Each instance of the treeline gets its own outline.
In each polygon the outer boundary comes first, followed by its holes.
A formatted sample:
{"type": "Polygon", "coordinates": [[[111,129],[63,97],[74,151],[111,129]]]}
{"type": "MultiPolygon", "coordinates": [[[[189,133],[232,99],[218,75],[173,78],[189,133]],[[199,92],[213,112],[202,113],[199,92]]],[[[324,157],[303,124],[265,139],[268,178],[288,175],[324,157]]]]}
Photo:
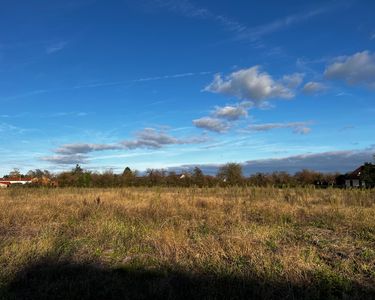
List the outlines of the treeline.
{"type": "Polygon", "coordinates": [[[71,187],[119,187],[142,186],[188,187],[192,186],[203,187],[228,186],[266,186],[289,187],[314,185],[324,187],[333,186],[337,186],[337,181],[342,175],[335,173],[323,173],[307,170],[303,170],[292,175],[286,172],[276,172],[267,174],[263,173],[259,173],[246,177],[243,174],[242,165],[235,163],[229,163],[220,167],[215,176],[204,174],[200,168],[196,167],[190,172],[176,173],[176,172],[157,169],[149,169],[142,175],[138,172],[126,167],[122,174],[116,174],[111,171],[107,171],[102,173],[98,173],[85,170],[78,165],[70,171],[63,172],[55,175],[46,170],[33,170],[24,175],[15,170],[6,177],[33,178],[33,182],[28,186],[48,186],[71,187]]]}
{"type": "MultiPolygon", "coordinates": [[[[235,163],[228,163],[219,168],[218,173],[214,176],[204,174],[200,168],[196,167],[190,172],[178,173],[161,169],[149,169],[142,175],[138,172],[126,167],[122,174],[116,174],[111,171],[100,173],[85,170],[78,165],[70,171],[66,171],[58,174],[53,174],[46,170],[31,170],[26,174],[22,174],[17,170],[12,171],[9,175],[4,176],[4,178],[32,178],[33,182],[27,186],[48,186],[71,187],[119,187],[142,186],[188,187],[192,186],[203,187],[228,186],[266,186],[287,187],[306,186],[313,185],[321,187],[325,187],[334,186],[338,187],[343,186],[343,179],[346,176],[338,173],[322,173],[309,170],[303,170],[292,175],[286,172],[259,173],[246,177],[243,174],[242,165],[235,163]]],[[[362,175],[368,186],[375,186],[375,165],[371,164],[365,164],[365,168],[362,175]]]]}

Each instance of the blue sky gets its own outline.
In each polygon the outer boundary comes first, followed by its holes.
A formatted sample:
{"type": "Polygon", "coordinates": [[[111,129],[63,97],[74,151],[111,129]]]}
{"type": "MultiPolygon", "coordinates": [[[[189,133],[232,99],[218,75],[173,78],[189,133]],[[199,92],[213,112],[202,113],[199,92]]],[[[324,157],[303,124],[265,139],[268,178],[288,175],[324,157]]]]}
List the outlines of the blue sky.
{"type": "Polygon", "coordinates": [[[370,160],[374,151],[375,109],[375,1],[267,1],[127,0],[117,1],[85,0],[50,1],[44,0],[16,1],[0,0],[0,173],[5,174],[15,167],[24,172],[37,168],[59,171],[72,168],[78,162],[86,169],[102,171],[110,168],[119,173],[126,166],[139,170],[197,165],[213,167],[226,162],[245,163],[250,173],[259,170],[290,170],[306,167],[326,171],[346,171],[365,160],[370,160]]]}

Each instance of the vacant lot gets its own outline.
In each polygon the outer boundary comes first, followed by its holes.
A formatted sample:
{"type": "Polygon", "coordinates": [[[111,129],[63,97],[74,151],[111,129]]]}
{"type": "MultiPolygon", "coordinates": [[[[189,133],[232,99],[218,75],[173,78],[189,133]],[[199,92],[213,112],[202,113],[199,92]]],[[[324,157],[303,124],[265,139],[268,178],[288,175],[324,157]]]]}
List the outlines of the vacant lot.
{"type": "Polygon", "coordinates": [[[89,189],[15,189],[0,190],[0,299],[61,299],[184,298],[243,298],[260,297],[274,299],[288,298],[325,299],[357,298],[361,299],[375,297],[375,190],[335,190],[256,188],[177,189],[167,188],[89,189]]]}

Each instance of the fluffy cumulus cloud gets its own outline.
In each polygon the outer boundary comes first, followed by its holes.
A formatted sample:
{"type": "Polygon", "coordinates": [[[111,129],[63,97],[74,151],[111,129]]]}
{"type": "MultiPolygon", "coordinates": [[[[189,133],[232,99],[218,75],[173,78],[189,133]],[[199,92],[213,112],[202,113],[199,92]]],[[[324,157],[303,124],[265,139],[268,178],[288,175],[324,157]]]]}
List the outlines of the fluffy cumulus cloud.
{"type": "Polygon", "coordinates": [[[261,71],[259,66],[255,66],[250,68],[237,71],[225,77],[219,74],[215,75],[214,80],[203,90],[210,92],[217,93],[232,97],[235,97],[242,100],[252,101],[254,104],[259,105],[264,101],[273,98],[281,98],[288,99],[293,97],[294,95],[293,91],[281,81],[275,81],[268,73],[261,71]]]}
{"type": "MultiPolygon", "coordinates": [[[[260,108],[269,107],[268,100],[276,98],[289,99],[294,97],[296,88],[302,84],[305,74],[301,73],[294,73],[289,75],[285,75],[277,81],[266,72],[262,71],[259,66],[254,66],[247,69],[242,69],[234,72],[226,76],[220,74],[216,74],[212,82],[204,88],[204,91],[225,95],[230,97],[234,97],[241,101],[236,105],[228,105],[221,107],[216,107],[214,111],[208,116],[193,120],[193,123],[196,127],[216,132],[223,133],[234,127],[238,120],[248,115],[248,109],[257,107],[260,108]]],[[[309,133],[309,128],[296,127],[294,131],[302,134],[309,133]]]]}
{"type": "Polygon", "coordinates": [[[286,123],[273,123],[257,124],[249,125],[247,129],[251,131],[256,131],[260,132],[274,130],[272,129],[288,128],[293,129],[294,134],[295,133],[302,134],[306,134],[310,133],[311,129],[307,126],[311,123],[307,122],[290,122],[286,123]]]}
{"type": "Polygon", "coordinates": [[[323,84],[318,82],[310,81],[305,84],[302,89],[302,92],[306,94],[315,94],[323,91],[327,89],[327,87],[323,84]]]}
{"type": "Polygon", "coordinates": [[[219,133],[225,133],[231,128],[243,117],[247,117],[248,111],[253,104],[247,101],[244,101],[236,105],[227,105],[222,107],[216,106],[209,116],[207,116],[197,119],[193,120],[193,124],[198,128],[199,128],[219,133]]]}
{"type": "Polygon", "coordinates": [[[228,106],[220,107],[216,107],[214,114],[216,117],[226,119],[230,121],[238,120],[242,117],[246,117],[248,114],[246,107],[245,107],[241,105],[237,106],[233,106],[227,105],[228,106]]]}
{"type": "Polygon", "coordinates": [[[193,124],[197,127],[203,129],[220,133],[222,133],[226,131],[230,128],[230,126],[227,122],[217,118],[208,117],[204,117],[202,118],[193,120],[193,124]]]}
{"type": "Polygon", "coordinates": [[[342,80],[352,85],[358,84],[359,85],[363,85],[371,88],[375,88],[375,54],[368,51],[364,51],[362,52],[358,52],[351,56],[341,56],[334,59],[334,62],[327,66],[324,74],[326,78],[331,79],[342,80]]]}

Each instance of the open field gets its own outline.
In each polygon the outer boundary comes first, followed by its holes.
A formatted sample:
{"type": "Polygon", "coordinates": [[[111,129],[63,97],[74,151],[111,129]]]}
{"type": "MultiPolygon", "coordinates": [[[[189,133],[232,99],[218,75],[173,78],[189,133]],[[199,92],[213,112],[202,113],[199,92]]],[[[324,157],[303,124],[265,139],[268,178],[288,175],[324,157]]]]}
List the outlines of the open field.
{"type": "Polygon", "coordinates": [[[0,299],[81,299],[164,298],[243,298],[260,297],[272,299],[308,299],[375,298],[375,190],[340,190],[334,189],[318,190],[306,188],[287,189],[265,188],[233,188],[211,189],[155,188],[99,189],[15,189],[0,190],[0,299]]]}

